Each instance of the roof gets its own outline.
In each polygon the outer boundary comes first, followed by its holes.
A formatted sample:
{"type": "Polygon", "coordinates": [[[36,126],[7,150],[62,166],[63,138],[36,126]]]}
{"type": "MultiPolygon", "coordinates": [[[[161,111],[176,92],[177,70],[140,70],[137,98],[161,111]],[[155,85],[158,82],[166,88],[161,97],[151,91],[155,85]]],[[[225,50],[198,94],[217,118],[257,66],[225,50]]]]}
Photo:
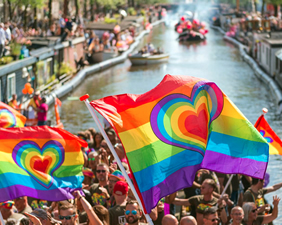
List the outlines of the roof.
{"type": "Polygon", "coordinates": [[[280,59],[281,61],[282,59],[282,49],[279,50],[275,53],[276,57],[280,59]]]}

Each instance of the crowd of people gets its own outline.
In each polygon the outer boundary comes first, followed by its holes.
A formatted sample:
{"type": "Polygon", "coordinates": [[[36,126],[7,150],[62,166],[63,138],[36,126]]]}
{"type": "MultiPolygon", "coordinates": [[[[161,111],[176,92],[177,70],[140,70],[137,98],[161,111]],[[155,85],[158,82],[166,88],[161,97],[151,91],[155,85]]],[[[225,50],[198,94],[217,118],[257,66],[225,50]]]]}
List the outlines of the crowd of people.
{"type": "MultiPolygon", "coordinates": [[[[44,199],[36,199],[25,196],[5,202],[0,203],[0,209],[6,224],[11,225],[19,224],[25,225],[31,222],[37,225],[54,224],[73,225],[80,224],[103,225],[121,225],[128,224],[139,225],[147,223],[140,206],[127,182],[101,133],[92,128],[77,133],[78,137],[88,142],[88,148],[81,148],[84,158],[84,163],[82,171],[85,177],[82,186],[82,192],[78,191],[73,192],[74,199],[57,202],[49,202],[44,199]]],[[[196,174],[193,186],[182,189],[186,197],[180,198],[180,192],[176,192],[161,199],[149,215],[155,225],[184,225],[188,224],[197,225],[214,225],[218,224],[247,225],[271,224],[278,216],[278,205],[281,199],[274,195],[272,205],[266,202],[264,196],[281,188],[282,183],[268,187],[264,187],[266,181],[236,174],[232,178],[231,183],[226,190],[225,194],[221,195],[230,175],[217,173],[207,170],[201,169],[196,174]],[[180,219],[176,217],[175,205],[181,205],[180,219]]],[[[105,123],[105,131],[128,176],[132,178],[126,156],[123,147],[114,130],[105,123]]]]}

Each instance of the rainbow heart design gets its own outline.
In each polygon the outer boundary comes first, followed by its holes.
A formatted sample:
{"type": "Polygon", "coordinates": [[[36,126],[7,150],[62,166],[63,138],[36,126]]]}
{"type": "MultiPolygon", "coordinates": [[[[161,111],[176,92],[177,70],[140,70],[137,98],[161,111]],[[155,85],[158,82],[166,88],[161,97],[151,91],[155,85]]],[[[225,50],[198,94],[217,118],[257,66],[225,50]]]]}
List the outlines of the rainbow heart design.
{"type": "Polygon", "coordinates": [[[12,153],[12,157],[16,164],[25,171],[39,183],[43,186],[48,189],[52,185],[53,181],[53,173],[61,166],[64,161],[65,153],[64,149],[61,143],[57,141],[52,140],[45,143],[41,149],[36,142],[30,141],[22,141],[15,146],[12,153]]]}
{"type": "Polygon", "coordinates": [[[203,155],[204,155],[208,139],[211,122],[219,116],[223,108],[223,92],[213,83],[209,83],[201,81],[194,85],[192,92],[190,97],[182,94],[174,93],[176,94],[167,95],[156,104],[151,112],[150,121],[152,129],[156,136],[162,141],[168,144],[190,150],[196,151],[203,155]]]}
{"type": "Polygon", "coordinates": [[[15,127],[17,122],[16,119],[15,115],[9,110],[7,109],[0,109],[0,121],[1,127],[6,128],[8,128],[15,127]]]}

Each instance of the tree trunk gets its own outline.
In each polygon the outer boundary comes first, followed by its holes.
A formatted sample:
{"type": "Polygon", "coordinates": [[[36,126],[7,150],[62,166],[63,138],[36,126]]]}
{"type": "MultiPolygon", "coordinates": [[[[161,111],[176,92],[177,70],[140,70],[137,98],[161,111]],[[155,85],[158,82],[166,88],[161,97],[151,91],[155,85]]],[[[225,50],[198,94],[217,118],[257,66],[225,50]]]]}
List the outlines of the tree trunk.
{"type": "Polygon", "coordinates": [[[135,3],[134,0],[132,0],[132,7],[134,8],[135,7],[135,3]]]}
{"type": "Polygon", "coordinates": [[[263,19],[264,14],[265,0],[263,0],[262,2],[261,15],[263,19]]]}
{"type": "Polygon", "coordinates": [[[24,12],[24,30],[26,30],[27,26],[27,11],[28,5],[25,5],[24,12]]]}
{"type": "Polygon", "coordinates": [[[87,1],[85,0],[84,3],[84,15],[83,13],[85,19],[86,17],[87,19],[87,1]]]}
{"type": "Polygon", "coordinates": [[[90,0],[90,9],[91,17],[91,21],[95,20],[94,19],[94,0],[90,0]]]}
{"type": "Polygon", "coordinates": [[[49,28],[51,26],[52,22],[52,0],[49,0],[48,3],[49,12],[48,16],[49,22],[48,20],[49,28]]]}
{"type": "Polygon", "coordinates": [[[76,22],[77,22],[79,11],[79,0],[75,0],[76,13],[75,11],[76,22]]]}
{"type": "Polygon", "coordinates": [[[254,0],[254,5],[255,13],[257,13],[257,4],[256,0],[254,0]]]}
{"type": "Polygon", "coordinates": [[[6,0],[4,0],[3,3],[3,20],[6,21],[7,20],[6,16],[7,18],[6,9],[7,3],[6,5],[6,0]]]}
{"type": "Polygon", "coordinates": [[[240,0],[236,0],[236,9],[237,13],[239,13],[240,7],[240,0]]]}
{"type": "Polygon", "coordinates": [[[64,0],[64,15],[67,16],[68,16],[68,10],[69,0],[64,0]]]}
{"type": "Polygon", "coordinates": [[[9,20],[12,20],[13,16],[12,14],[14,13],[12,11],[11,0],[7,0],[8,4],[9,12],[9,20]]]}
{"type": "Polygon", "coordinates": [[[38,26],[37,21],[37,7],[34,7],[34,29],[37,29],[38,26]]]}
{"type": "Polygon", "coordinates": [[[274,5],[274,16],[277,17],[278,15],[278,6],[276,5],[274,5]]]}

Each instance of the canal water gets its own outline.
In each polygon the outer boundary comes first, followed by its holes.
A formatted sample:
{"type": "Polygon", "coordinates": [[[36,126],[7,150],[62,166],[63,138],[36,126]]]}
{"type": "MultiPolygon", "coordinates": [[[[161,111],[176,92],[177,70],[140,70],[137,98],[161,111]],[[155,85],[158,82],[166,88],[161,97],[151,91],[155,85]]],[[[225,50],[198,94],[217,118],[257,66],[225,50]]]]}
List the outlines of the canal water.
{"type": "MultiPolygon", "coordinates": [[[[258,80],[251,69],[241,58],[238,49],[232,45],[224,41],[221,34],[214,30],[210,29],[205,42],[194,44],[180,43],[176,40],[178,35],[173,28],[173,22],[166,26],[163,24],[155,28],[149,35],[144,38],[144,43],[148,41],[162,48],[171,55],[168,63],[151,66],[143,66],[133,67],[129,60],[122,63],[100,73],[89,77],[73,92],[68,96],[72,98],[79,97],[87,93],[90,95],[90,100],[98,99],[106,96],[127,93],[140,94],[148,91],[156,86],[163,78],[166,74],[177,75],[184,75],[205,78],[215,82],[227,95],[243,113],[253,124],[261,114],[263,107],[269,108],[269,113],[265,116],[272,127],[281,138],[282,136],[282,123],[279,119],[277,113],[278,109],[274,102],[268,87],[258,80]]],[[[92,127],[96,127],[92,118],[85,105],[78,100],[70,100],[64,99],[61,110],[61,119],[64,125],[65,129],[73,133],[92,127]]],[[[280,174],[282,156],[270,156],[267,172],[271,175],[269,186],[282,181],[280,174]]],[[[272,203],[272,197],[274,193],[282,198],[282,189],[266,196],[267,200],[272,203]]],[[[282,224],[282,212],[279,217],[274,224],[282,224]]],[[[52,116],[52,110],[50,110],[50,116],[52,116]]]]}

